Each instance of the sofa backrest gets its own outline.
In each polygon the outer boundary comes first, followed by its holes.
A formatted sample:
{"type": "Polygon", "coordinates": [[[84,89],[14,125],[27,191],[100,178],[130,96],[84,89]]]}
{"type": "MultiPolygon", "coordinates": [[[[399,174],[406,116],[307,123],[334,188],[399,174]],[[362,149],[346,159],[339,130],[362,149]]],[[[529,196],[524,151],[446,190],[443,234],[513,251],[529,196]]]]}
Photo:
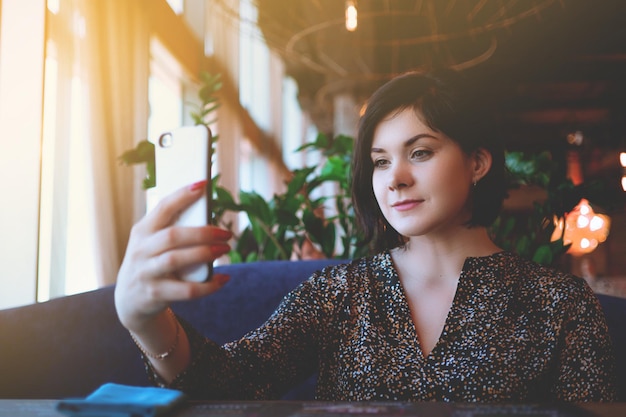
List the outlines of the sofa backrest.
{"type": "MultiPolygon", "coordinates": [[[[126,331],[118,322],[113,302],[113,286],[85,293],[64,297],[42,303],[0,311],[0,398],[52,398],[83,397],[104,383],[111,382],[133,385],[148,385],[148,381],[137,349],[126,331]]],[[[184,303],[175,303],[172,309],[218,343],[234,340],[260,325],[273,311],[286,294],[314,272],[328,265],[343,262],[336,260],[313,261],[268,261],[215,267],[217,272],[231,274],[231,280],[220,292],[204,298],[184,303]]],[[[626,299],[599,295],[609,326],[617,358],[620,399],[626,402],[626,299]]],[[[286,399],[312,399],[314,380],[309,380],[287,395],[286,399]]]]}
{"type": "MultiPolygon", "coordinates": [[[[0,311],[0,398],[51,398],[84,397],[106,381],[132,385],[148,385],[143,364],[137,350],[128,334],[118,321],[114,306],[113,295],[114,288],[110,286],[93,291],[54,299],[46,302],[0,311]]],[[[271,314],[285,294],[317,270],[329,264],[341,262],[332,260],[314,261],[269,261],[219,266],[215,268],[216,272],[230,274],[232,279],[220,292],[204,298],[174,305],[173,310],[217,342],[224,342],[236,339],[259,325],[271,314]]]]}
{"type": "Polygon", "coordinates": [[[618,397],[620,401],[626,401],[626,299],[624,298],[600,294],[596,294],[602,306],[607,322],[615,353],[616,370],[618,397]]]}
{"type": "Polygon", "coordinates": [[[243,334],[260,326],[276,308],[286,294],[316,271],[326,266],[343,262],[339,260],[317,260],[313,261],[266,261],[228,265],[215,268],[216,273],[227,273],[232,277],[222,290],[203,299],[190,302],[175,303],[172,307],[177,314],[204,331],[209,338],[220,344],[240,338],[243,334]]]}
{"type": "Polygon", "coordinates": [[[98,290],[56,299],[42,303],[0,311],[0,398],[56,398],[84,396],[106,381],[125,383],[133,385],[147,385],[140,358],[128,334],[116,318],[113,300],[113,286],[98,290]]]}

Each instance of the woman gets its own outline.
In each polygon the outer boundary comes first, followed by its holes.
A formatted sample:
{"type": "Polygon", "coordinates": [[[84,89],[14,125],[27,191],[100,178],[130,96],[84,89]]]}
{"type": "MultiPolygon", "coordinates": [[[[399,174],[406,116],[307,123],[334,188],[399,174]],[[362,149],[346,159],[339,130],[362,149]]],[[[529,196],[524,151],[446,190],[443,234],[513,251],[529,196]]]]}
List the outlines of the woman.
{"type": "Polygon", "coordinates": [[[199,197],[203,184],[196,184],[169,197],[134,227],[116,289],[116,304],[121,322],[129,329],[143,353],[154,382],[181,389],[198,398],[277,399],[297,382],[318,371],[317,399],[325,400],[412,400],[508,402],[597,401],[614,400],[612,353],[606,325],[597,300],[582,279],[548,269],[501,250],[490,239],[486,228],[497,216],[505,194],[503,151],[473,98],[480,98],[450,73],[434,76],[407,73],[388,82],[373,95],[360,122],[353,163],[353,203],[366,238],[376,250],[372,256],[318,272],[291,293],[263,326],[235,342],[220,347],[177,319],[167,307],[170,302],[203,296],[218,290],[228,279],[217,274],[209,284],[185,283],[176,279],[176,272],[191,265],[212,260],[227,252],[230,233],[215,227],[184,229],[171,227],[173,217],[199,197]]]}

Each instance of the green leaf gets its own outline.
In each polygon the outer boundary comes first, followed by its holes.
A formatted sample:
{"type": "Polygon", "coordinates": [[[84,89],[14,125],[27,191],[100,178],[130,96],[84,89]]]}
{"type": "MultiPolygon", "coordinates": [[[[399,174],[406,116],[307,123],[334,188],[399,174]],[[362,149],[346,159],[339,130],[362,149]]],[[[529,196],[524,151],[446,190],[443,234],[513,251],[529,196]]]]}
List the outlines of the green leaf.
{"type": "Polygon", "coordinates": [[[295,212],[291,211],[278,209],[276,212],[276,215],[279,220],[281,225],[286,226],[290,226],[292,227],[300,225],[300,220],[295,212]]]}
{"type": "MultiPolygon", "coordinates": [[[[284,248],[277,246],[274,241],[268,241],[264,247],[263,253],[262,255],[262,259],[289,259],[285,254],[284,248]]],[[[290,254],[290,250],[288,253],[290,254]]]]}
{"type": "Polygon", "coordinates": [[[336,242],[336,232],[335,223],[331,222],[327,222],[326,227],[325,225],[324,230],[323,237],[321,243],[321,247],[322,251],[326,257],[331,258],[334,254],[336,242]]]}
{"type": "Polygon", "coordinates": [[[141,140],[135,147],[135,148],[124,152],[118,159],[122,164],[129,165],[143,163],[154,163],[155,159],[155,151],[154,144],[146,140],[141,140]]]}
{"type": "Polygon", "coordinates": [[[285,194],[281,196],[275,196],[275,201],[276,205],[275,210],[279,219],[281,214],[282,215],[290,214],[295,216],[303,203],[305,199],[301,194],[296,194],[292,195],[288,194],[285,194]]]}
{"type": "Polygon", "coordinates": [[[322,151],[328,148],[330,142],[328,136],[323,133],[318,133],[316,139],[312,142],[307,143],[301,146],[294,151],[297,152],[301,152],[310,149],[322,151]]]}
{"type": "Polygon", "coordinates": [[[258,254],[255,252],[250,252],[246,257],[245,261],[248,262],[254,262],[258,260],[258,254]]]}
{"type": "Polygon", "coordinates": [[[215,104],[215,105],[208,106],[203,109],[201,113],[202,113],[203,116],[205,116],[213,112],[219,108],[220,106],[219,104],[215,104]]]}
{"type": "Polygon", "coordinates": [[[250,226],[255,240],[260,246],[264,245],[268,235],[267,236],[266,230],[258,219],[252,216],[248,212],[248,218],[250,222],[250,226]]]}
{"type": "Polygon", "coordinates": [[[237,205],[229,191],[224,188],[219,186],[214,186],[214,192],[216,196],[214,199],[214,206],[219,207],[225,210],[239,211],[239,206],[237,205]]]}
{"type": "Polygon", "coordinates": [[[241,191],[239,195],[241,206],[247,213],[250,218],[254,217],[266,224],[272,224],[273,219],[269,205],[259,194],[253,191],[249,192],[241,191]]]}
{"type": "Polygon", "coordinates": [[[530,247],[530,240],[528,236],[524,235],[520,237],[515,246],[515,250],[520,256],[525,257],[527,258],[530,247]]]}
{"type": "Polygon", "coordinates": [[[549,186],[550,181],[551,177],[551,173],[542,172],[537,174],[537,179],[536,183],[541,186],[545,188],[549,186]]]}
{"type": "Polygon", "coordinates": [[[229,259],[230,263],[239,263],[243,262],[243,259],[240,252],[233,250],[231,250],[228,254],[229,259]]]}
{"type": "Polygon", "coordinates": [[[344,181],[347,177],[347,169],[348,167],[344,160],[339,157],[335,156],[330,156],[327,160],[322,169],[320,176],[320,181],[344,181]]]}
{"type": "Polygon", "coordinates": [[[292,178],[288,183],[287,194],[289,195],[293,195],[300,192],[304,187],[307,181],[308,176],[316,169],[314,167],[307,168],[294,170],[294,174],[292,178]]]}
{"type": "Polygon", "coordinates": [[[142,182],[142,189],[148,189],[154,187],[156,184],[155,159],[155,153],[154,144],[146,140],[142,140],[133,149],[126,151],[118,157],[118,161],[123,164],[128,166],[131,165],[144,163],[146,166],[146,176],[142,182]]]}
{"type": "Polygon", "coordinates": [[[312,211],[308,209],[303,211],[302,216],[306,231],[311,238],[312,241],[316,243],[322,244],[324,236],[324,221],[319,217],[312,211]]]}
{"type": "Polygon", "coordinates": [[[507,236],[512,232],[514,228],[516,223],[516,219],[513,217],[509,217],[506,221],[502,230],[503,236],[507,236]]]}
{"type": "Polygon", "coordinates": [[[532,260],[540,264],[545,265],[551,265],[554,259],[552,249],[549,244],[539,245],[532,256],[532,260]]]}
{"type": "Polygon", "coordinates": [[[354,139],[350,136],[340,134],[336,137],[333,140],[331,149],[334,155],[343,156],[345,160],[351,160],[354,144],[354,139]]]}

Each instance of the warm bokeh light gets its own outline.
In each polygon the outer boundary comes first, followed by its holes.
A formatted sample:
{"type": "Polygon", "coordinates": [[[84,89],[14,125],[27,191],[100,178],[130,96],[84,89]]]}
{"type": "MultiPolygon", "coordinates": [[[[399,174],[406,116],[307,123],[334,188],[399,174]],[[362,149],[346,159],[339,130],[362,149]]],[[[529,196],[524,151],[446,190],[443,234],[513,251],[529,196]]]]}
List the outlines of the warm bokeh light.
{"type": "Polygon", "coordinates": [[[355,1],[349,0],[347,2],[346,0],[345,21],[346,29],[351,32],[356,30],[358,25],[357,15],[357,11],[355,1]]]}
{"type": "Polygon", "coordinates": [[[551,240],[554,241],[563,236],[563,241],[564,245],[572,244],[567,252],[573,255],[582,255],[591,252],[596,249],[599,244],[605,241],[608,235],[610,226],[610,218],[602,214],[595,214],[587,199],[581,199],[577,206],[570,212],[565,215],[565,222],[563,218],[555,219],[555,228],[551,240]]]}

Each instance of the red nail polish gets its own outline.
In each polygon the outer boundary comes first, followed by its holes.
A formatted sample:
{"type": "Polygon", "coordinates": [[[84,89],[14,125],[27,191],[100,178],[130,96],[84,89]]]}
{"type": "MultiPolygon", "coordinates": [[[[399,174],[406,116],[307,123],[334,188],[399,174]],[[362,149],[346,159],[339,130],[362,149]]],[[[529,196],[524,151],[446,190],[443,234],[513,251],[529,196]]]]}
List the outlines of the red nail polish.
{"type": "Polygon", "coordinates": [[[218,257],[228,253],[231,250],[230,245],[226,244],[216,244],[212,246],[212,250],[214,251],[216,256],[218,257]]]}
{"type": "Polygon", "coordinates": [[[230,276],[229,275],[217,274],[213,276],[213,278],[219,285],[223,285],[229,281],[230,280],[230,276]]]}
{"type": "Polygon", "coordinates": [[[217,228],[216,227],[213,231],[214,235],[213,235],[215,239],[223,240],[227,240],[231,238],[232,236],[232,232],[228,230],[217,228]]]}
{"type": "Polygon", "coordinates": [[[189,190],[192,191],[197,191],[204,188],[206,185],[208,181],[207,180],[203,180],[194,183],[189,186],[189,190]]]}

